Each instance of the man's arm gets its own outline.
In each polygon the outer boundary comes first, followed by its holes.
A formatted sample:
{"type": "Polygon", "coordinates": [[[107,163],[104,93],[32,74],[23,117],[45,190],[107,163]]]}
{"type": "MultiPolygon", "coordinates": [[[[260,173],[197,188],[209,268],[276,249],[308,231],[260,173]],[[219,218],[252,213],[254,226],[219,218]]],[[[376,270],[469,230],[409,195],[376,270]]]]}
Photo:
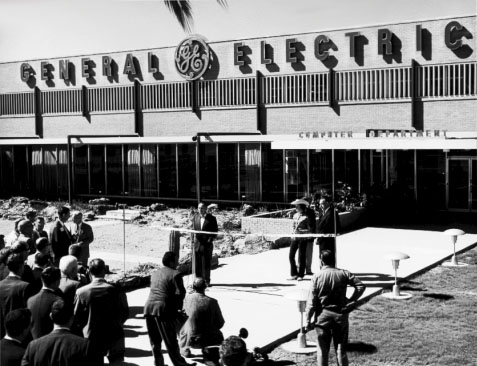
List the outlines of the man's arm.
{"type": "MultiPolygon", "coordinates": [[[[218,232],[218,226],[216,218],[213,215],[209,214],[209,221],[210,223],[208,232],[209,231],[214,232],[218,232]]],[[[211,242],[218,236],[216,235],[210,235],[209,237],[209,241],[211,242]]]]}
{"type": "Polygon", "coordinates": [[[313,318],[318,316],[321,312],[321,304],[318,296],[317,289],[317,278],[315,275],[312,279],[308,296],[306,310],[307,329],[313,329],[313,318]]]}
{"type": "Polygon", "coordinates": [[[361,297],[364,292],[366,287],[365,286],[359,278],[355,277],[352,273],[348,272],[347,271],[348,279],[348,284],[353,287],[354,287],[354,291],[352,295],[349,300],[350,304],[356,301],[361,297]]]}
{"type": "Polygon", "coordinates": [[[88,226],[85,226],[86,230],[84,230],[84,235],[83,240],[78,243],[81,247],[86,247],[94,241],[94,236],[92,228],[90,225],[86,225],[88,226]]]}

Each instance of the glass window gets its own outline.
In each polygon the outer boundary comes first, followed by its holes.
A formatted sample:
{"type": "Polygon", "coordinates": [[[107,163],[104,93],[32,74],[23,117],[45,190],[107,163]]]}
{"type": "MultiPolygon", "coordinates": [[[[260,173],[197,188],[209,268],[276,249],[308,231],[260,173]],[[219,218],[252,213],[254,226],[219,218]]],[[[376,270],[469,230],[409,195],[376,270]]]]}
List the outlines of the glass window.
{"type": "Polygon", "coordinates": [[[123,185],[122,162],[122,145],[106,145],[107,183],[107,195],[122,195],[123,191],[123,185]]]}
{"type": "Polygon", "coordinates": [[[417,195],[419,207],[424,210],[430,209],[428,210],[445,209],[445,153],[441,150],[417,150],[417,195]]]}
{"type": "Polygon", "coordinates": [[[265,143],[262,146],[262,158],[263,162],[262,169],[262,175],[263,179],[262,186],[262,196],[264,201],[275,202],[284,202],[284,190],[283,183],[284,177],[283,150],[275,150],[271,149],[271,144],[265,143]]]}
{"type": "Polygon", "coordinates": [[[371,167],[370,150],[360,150],[360,157],[361,163],[360,161],[361,167],[361,182],[360,193],[364,193],[368,194],[370,191],[372,183],[371,176],[371,167]]]}
{"type": "MultiPolygon", "coordinates": [[[[31,163],[30,180],[31,178],[33,192],[37,193],[35,194],[43,193],[43,160],[42,147],[38,146],[33,146],[31,153],[31,163]]],[[[4,180],[2,177],[2,183],[4,180]]]]}
{"type": "Polygon", "coordinates": [[[58,163],[57,161],[58,167],[58,193],[62,195],[68,195],[68,165],[67,146],[64,147],[58,147],[58,163]]]}
{"type": "Polygon", "coordinates": [[[147,197],[155,197],[158,195],[157,188],[157,150],[156,145],[142,145],[142,173],[143,191],[143,195],[147,197]]]}
{"type": "Polygon", "coordinates": [[[179,193],[179,198],[196,198],[196,173],[195,175],[196,167],[196,144],[178,144],[178,171],[179,193]]]}
{"type": "Polygon", "coordinates": [[[359,181],[358,152],[357,150],[335,150],[334,153],[335,154],[334,158],[335,164],[334,163],[335,171],[335,189],[341,189],[344,187],[350,187],[345,189],[350,191],[349,193],[353,195],[359,193],[359,189],[358,184],[359,181]]]}
{"type": "MultiPolygon", "coordinates": [[[[176,144],[169,144],[167,145],[159,145],[159,170],[160,168],[159,177],[159,196],[164,197],[168,197],[173,198],[177,197],[177,181],[176,158],[176,144]]],[[[194,170],[195,172],[195,165],[194,170]]]]}
{"type": "Polygon", "coordinates": [[[392,202],[394,201],[396,205],[408,209],[410,213],[415,204],[414,175],[414,150],[387,150],[388,160],[388,184],[389,196],[392,202]]]}
{"type": "Polygon", "coordinates": [[[137,197],[141,195],[140,176],[140,148],[138,144],[133,144],[131,145],[125,145],[126,160],[125,169],[125,190],[129,196],[137,197]]]}
{"type": "Polygon", "coordinates": [[[323,191],[331,195],[332,187],[332,150],[322,150],[318,151],[310,150],[310,191],[313,195],[319,193],[323,191]]]}
{"type": "Polygon", "coordinates": [[[237,144],[219,144],[218,146],[219,188],[219,198],[226,200],[237,200],[238,196],[238,153],[237,144]]]}
{"type": "Polygon", "coordinates": [[[285,169],[286,191],[286,201],[292,201],[307,195],[308,188],[307,183],[307,150],[286,150],[285,155],[285,169]]]}
{"type": "Polygon", "coordinates": [[[1,181],[0,190],[4,193],[11,195],[14,184],[13,183],[14,172],[13,171],[13,151],[11,147],[0,147],[0,151],[1,157],[0,155],[1,181]]]}
{"type": "Polygon", "coordinates": [[[239,145],[240,149],[240,190],[241,200],[244,201],[254,202],[260,200],[260,143],[242,143],[239,145]]]}
{"type": "Polygon", "coordinates": [[[14,165],[15,173],[14,177],[15,181],[15,191],[21,194],[29,194],[28,172],[27,149],[25,145],[19,145],[14,147],[14,165]]]}
{"type": "Polygon", "coordinates": [[[217,156],[216,152],[217,144],[208,144],[204,143],[200,145],[200,167],[201,171],[200,174],[201,194],[204,199],[210,199],[217,198],[217,156]]]}
{"type": "Polygon", "coordinates": [[[54,146],[45,146],[43,150],[44,152],[44,166],[43,170],[44,178],[44,185],[43,189],[46,194],[53,195],[57,193],[57,148],[54,146]]]}
{"type": "Polygon", "coordinates": [[[74,187],[74,192],[78,194],[89,194],[88,171],[88,145],[73,145],[73,153],[74,161],[73,165],[74,173],[74,177],[73,181],[74,187]]]}
{"type": "Polygon", "coordinates": [[[105,168],[104,149],[104,145],[90,145],[90,182],[91,186],[90,189],[90,193],[93,194],[100,195],[105,193],[105,168]]]}

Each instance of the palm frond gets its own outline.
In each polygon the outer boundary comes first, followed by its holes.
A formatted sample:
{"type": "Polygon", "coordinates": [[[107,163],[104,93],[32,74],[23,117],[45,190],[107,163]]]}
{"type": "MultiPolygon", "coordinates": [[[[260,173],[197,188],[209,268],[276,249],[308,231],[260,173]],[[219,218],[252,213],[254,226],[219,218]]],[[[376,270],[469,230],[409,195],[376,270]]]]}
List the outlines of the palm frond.
{"type": "MultiPolygon", "coordinates": [[[[191,0],[164,0],[165,4],[177,19],[184,30],[190,33],[193,25],[193,20],[192,11],[191,0]]],[[[226,8],[227,6],[227,0],[216,0],[221,7],[226,8]]]]}

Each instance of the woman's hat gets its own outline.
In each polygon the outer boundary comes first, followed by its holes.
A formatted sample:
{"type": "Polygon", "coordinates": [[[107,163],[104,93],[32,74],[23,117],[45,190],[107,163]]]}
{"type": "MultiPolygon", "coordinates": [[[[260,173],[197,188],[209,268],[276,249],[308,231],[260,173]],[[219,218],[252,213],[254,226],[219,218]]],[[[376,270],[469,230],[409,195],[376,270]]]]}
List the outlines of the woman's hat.
{"type": "Polygon", "coordinates": [[[303,199],[297,199],[294,201],[290,203],[293,205],[297,205],[301,204],[307,206],[309,206],[309,202],[303,199]]]}

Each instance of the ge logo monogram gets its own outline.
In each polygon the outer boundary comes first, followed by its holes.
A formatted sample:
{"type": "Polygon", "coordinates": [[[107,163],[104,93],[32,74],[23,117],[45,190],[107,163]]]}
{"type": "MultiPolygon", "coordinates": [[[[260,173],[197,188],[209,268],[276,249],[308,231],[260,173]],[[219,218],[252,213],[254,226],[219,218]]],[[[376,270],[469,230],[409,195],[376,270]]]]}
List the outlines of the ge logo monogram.
{"type": "Polygon", "coordinates": [[[195,80],[199,78],[204,74],[208,67],[210,58],[210,51],[209,47],[203,38],[198,35],[191,35],[180,43],[175,52],[175,65],[178,72],[181,76],[187,80],[195,80]]]}

